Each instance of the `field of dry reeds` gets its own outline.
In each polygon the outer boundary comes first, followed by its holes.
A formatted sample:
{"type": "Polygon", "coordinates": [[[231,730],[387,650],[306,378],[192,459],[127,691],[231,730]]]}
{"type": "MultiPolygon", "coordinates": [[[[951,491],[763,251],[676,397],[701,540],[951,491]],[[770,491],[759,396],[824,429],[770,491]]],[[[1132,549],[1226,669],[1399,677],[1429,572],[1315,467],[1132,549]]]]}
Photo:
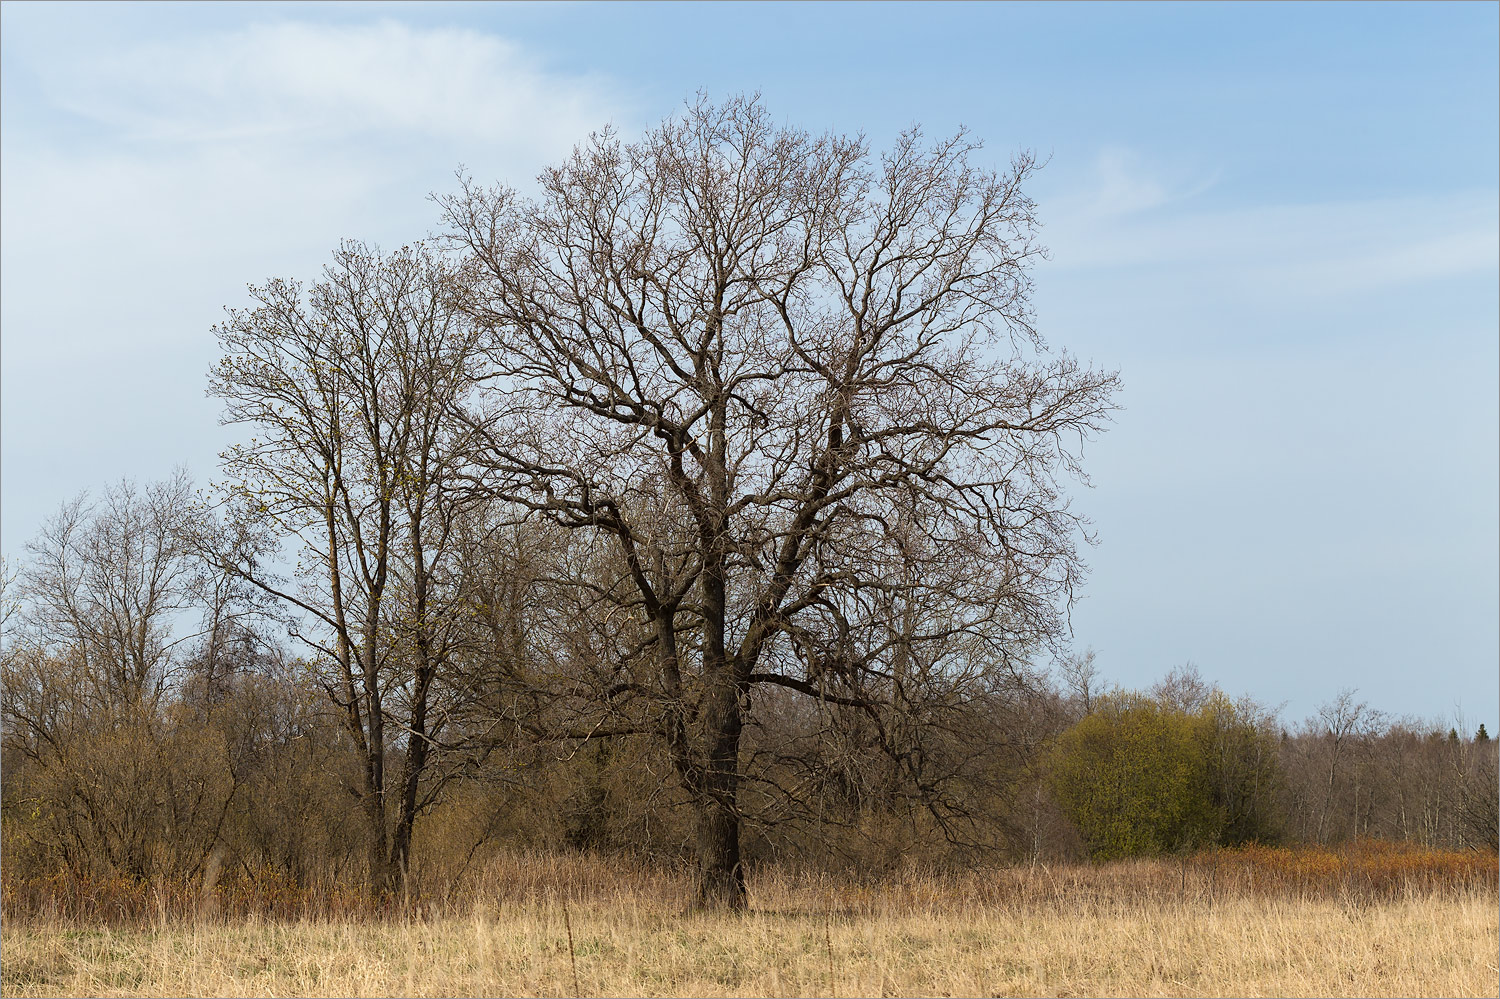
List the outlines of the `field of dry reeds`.
{"type": "Polygon", "coordinates": [[[214,887],[49,881],[4,884],[0,989],[6,996],[341,995],[704,995],[1071,995],[1495,995],[1500,989],[1496,856],[1364,843],[1338,850],[1251,848],[1098,866],[1029,866],[953,874],[907,868],[862,878],[763,868],[750,879],[751,911],[741,915],[687,914],[692,879],[616,858],[564,855],[499,855],[441,893],[416,892],[380,907],[331,886],[295,885],[241,872],[214,887]]]}

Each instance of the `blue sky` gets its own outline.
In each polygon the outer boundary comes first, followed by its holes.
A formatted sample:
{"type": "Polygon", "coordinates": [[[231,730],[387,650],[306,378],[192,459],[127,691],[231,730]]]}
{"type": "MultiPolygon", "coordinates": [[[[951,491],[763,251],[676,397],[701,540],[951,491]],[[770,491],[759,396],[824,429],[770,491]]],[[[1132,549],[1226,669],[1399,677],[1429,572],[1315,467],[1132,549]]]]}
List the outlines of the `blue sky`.
{"type": "Polygon", "coordinates": [[[0,547],[12,557],[64,498],[122,477],[159,478],[180,462],[206,482],[227,436],[203,390],[221,307],[244,303],[245,284],[272,276],[311,277],[343,236],[399,246],[437,223],[428,193],[450,189],[455,168],[521,186],[590,130],[612,121],[628,134],[675,111],[690,94],[759,91],[775,116],[813,130],[863,131],[877,147],[914,121],[937,133],[967,124],[998,161],[1024,146],[1051,158],[1033,185],[1053,258],[1036,271],[1039,325],[1051,342],[1123,373],[1122,412],[1087,455],[1094,485],[1076,496],[1101,538],[1073,628],[1110,680],[1138,687],[1188,659],[1231,692],[1251,692],[1299,719],[1346,686],[1389,713],[1495,722],[1500,699],[1500,354],[1499,5],[1106,5],[88,5],[6,3],[0,10],[0,547]]]}

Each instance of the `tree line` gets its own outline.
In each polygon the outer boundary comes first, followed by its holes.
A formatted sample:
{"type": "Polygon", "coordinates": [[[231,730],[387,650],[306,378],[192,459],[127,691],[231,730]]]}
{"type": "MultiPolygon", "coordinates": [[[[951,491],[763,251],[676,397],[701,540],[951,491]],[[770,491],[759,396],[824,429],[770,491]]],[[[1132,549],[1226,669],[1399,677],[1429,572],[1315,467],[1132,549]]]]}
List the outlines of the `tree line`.
{"type": "Polygon", "coordinates": [[[225,451],[213,495],[200,498],[185,477],[68,503],[40,534],[8,591],[3,697],[7,870],[204,878],[228,865],[355,881],[383,894],[500,841],[636,850],[695,863],[703,906],[743,906],[745,863],[771,857],[872,859],[916,852],[951,859],[1086,851],[1102,856],[1283,835],[1326,840],[1392,832],[1429,842],[1482,842],[1479,774],[1494,752],[1470,739],[1412,750],[1400,782],[1371,770],[1369,746],[1400,742],[1347,703],[1327,729],[1271,737],[1267,712],[1214,691],[1092,695],[1086,663],[1068,659],[1065,612],[1084,576],[1088,523],[1070,501],[1086,441],[1107,426],[1118,379],[1050,346],[1034,327],[1029,269],[1041,254],[1027,153],[990,169],[967,133],[931,141],[914,129],[878,155],[860,138],[778,126],[756,99],[702,100],[631,143],[605,130],[541,176],[534,196],[460,177],[457,192],[440,198],[440,235],[389,253],[346,241],[317,281],[269,280],[215,330],[222,353],[208,384],[241,441],[225,451]],[[1102,786],[1098,774],[1140,745],[1166,783],[1102,786]],[[1079,689],[1053,687],[1047,664],[1066,660],[1079,689]],[[1122,802],[1153,813],[1121,832],[1122,802]]]}

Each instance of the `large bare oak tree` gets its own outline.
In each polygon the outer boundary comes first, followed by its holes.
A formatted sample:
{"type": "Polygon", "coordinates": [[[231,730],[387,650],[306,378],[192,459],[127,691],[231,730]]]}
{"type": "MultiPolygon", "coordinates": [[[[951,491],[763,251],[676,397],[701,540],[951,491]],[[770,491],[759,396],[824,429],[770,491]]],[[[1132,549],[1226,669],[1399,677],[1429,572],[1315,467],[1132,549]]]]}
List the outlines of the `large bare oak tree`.
{"type": "Polygon", "coordinates": [[[928,684],[1019,667],[1060,635],[1060,614],[1084,571],[1077,547],[1082,527],[1058,480],[1077,473],[1081,442],[1107,419],[1116,378],[1049,349],[1033,327],[1028,269],[1041,253],[1033,204],[1022,190],[1035,162],[1023,153],[1000,171],[976,165],[979,146],[965,134],[929,143],[915,129],[877,156],[860,140],[778,127],[756,99],[699,103],[632,143],[605,131],[542,176],[537,198],[470,183],[442,201],[450,233],[468,255],[474,284],[468,308],[485,331],[492,392],[476,422],[488,435],[484,473],[494,496],[613,548],[620,579],[591,589],[636,623],[636,641],[623,643],[597,733],[651,730],[661,736],[696,807],[703,905],[744,905],[741,833],[742,739],[757,687],[769,684],[880,719],[893,717],[928,684]]]}

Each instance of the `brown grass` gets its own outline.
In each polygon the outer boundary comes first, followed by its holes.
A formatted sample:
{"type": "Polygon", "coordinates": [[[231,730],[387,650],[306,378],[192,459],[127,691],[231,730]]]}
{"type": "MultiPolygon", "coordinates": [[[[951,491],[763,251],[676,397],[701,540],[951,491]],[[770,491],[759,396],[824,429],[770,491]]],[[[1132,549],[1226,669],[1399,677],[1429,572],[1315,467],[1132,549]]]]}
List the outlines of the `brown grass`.
{"type": "MultiPolygon", "coordinates": [[[[222,885],[213,905],[198,907],[187,890],[139,888],[143,911],[123,910],[111,924],[69,918],[61,901],[38,911],[38,898],[6,885],[0,989],[6,995],[638,995],[1496,995],[1500,985],[1495,857],[1472,854],[1434,854],[1367,844],[1345,851],[1226,851],[1179,860],[1125,862],[1098,867],[1022,868],[944,876],[911,868],[870,880],[767,869],[751,879],[751,911],[744,915],[685,915],[691,880],[615,859],[545,856],[495,858],[451,897],[417,895],[383,915],[358,905],[274,919],[290,903],[261,895],[255,912],[242,885],[222,885]]],[[[312,890],[281,886],[298,907],[312,905],[312,890]]]]}

